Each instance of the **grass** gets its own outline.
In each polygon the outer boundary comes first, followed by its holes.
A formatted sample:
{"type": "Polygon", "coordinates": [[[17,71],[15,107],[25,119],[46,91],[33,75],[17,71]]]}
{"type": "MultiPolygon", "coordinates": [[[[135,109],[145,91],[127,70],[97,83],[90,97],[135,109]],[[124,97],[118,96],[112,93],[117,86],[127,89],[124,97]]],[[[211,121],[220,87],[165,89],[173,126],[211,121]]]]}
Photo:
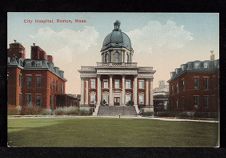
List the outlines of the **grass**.
{"type": "Polygon", "coordinates": [[[16,118],[8,120],[8,138],[10,146],[31,147],[184,147],[199,146],[203,147],[218,146],[218,123],[186,122],[175,122],[144,119],[128,119],[106,118],[34,118],[16,118]]]}

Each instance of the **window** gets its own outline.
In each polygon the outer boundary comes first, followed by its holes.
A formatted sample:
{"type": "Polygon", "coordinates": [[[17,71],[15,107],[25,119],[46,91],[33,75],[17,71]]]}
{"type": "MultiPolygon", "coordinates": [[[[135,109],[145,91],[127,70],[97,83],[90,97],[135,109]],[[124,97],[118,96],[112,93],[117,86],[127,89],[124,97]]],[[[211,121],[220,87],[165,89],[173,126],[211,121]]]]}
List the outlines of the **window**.
{"type": "Polygon", "coordinates": [[[209,103],[209,97],[208,96],[204,96],[203,100],[204,98],[203,104],[205,109],[208,109],[209,103]]]}
{"type": "Polygon", "coordinates": [[[144,89],[144,80],[139,80],[139,89],[144,89]]]}
{"type": "Polygon", "coordinates": [[[194,78],[194,87],[195,89],[199,89],[199,78],[194,78]]]}
{"type": "Polygon", "coordinates": [[[195,70],[196,69],[198,69],[200,64],[201,63],[194,63],[195,70]]]}
{"type": "Polygon", "coordinates": [[[113,55],[115,55],[115,62],[117,62],[118,64],[119,60],[119,52],[117,52],[113,55]]]}
{"type": "Polygon", "coordinates": [[[27,76],[27,88],[31,88],[32,84],[32,76],[27,76]]]}
{"type": "Polygon", "coordinates": [[[96,87],[96,80],[94,79],[92,79],[90,80],[91,84],[91,89],[95,89],[96,87]]]}
{"type": "Polygon", "coordinates": [[[107,63],[108,61],[108,54],[105,54],[104,57],[104,62],[107,63]]]}
{"type": "Polygon", "coordinates": [[[26,101],[28,106],[32,106],[32,95],[30,94],[26,94],[26,101]]]}
{"type": "Polygon", "coordinates": [[[125,103],[127,104],[131,99],[131,94],[126,94],[125,103]]]}
{"type": "Polygon", "coordinates": [[[108,80],[103,80],[103,87],[104,89],[108,89],[108,80]]]}
{"type": "Polygon", "coordinates": [[[36,86],[40,88],[41,86],[41,76],[36,76],[36,86]]]}
{"type": "Polygon", "coordinates": [[[204,78],[204,89],[209,89],[209,78],[204,78]]]}
{"type": "Polygon", "coordinates": [[[194,107],[197,109],[199,106],[199,96],[193,96],[194,100],[194,107]]]}
{"type": "Polygon", "coordinates": [[[183,79],[181,82],[181,87],[184,92],[185,89],[185,81],[183,79]]]}
{"type": "Polygon", "coordinates": [[[120,80],[119,79],[115,79],[115,83],[114,87],[115,89],[119,89],[120,87],[120,80]]]}
{"type": "Polygon", "coordinates": [[[177,93],[179,93],[179,84],[177,82],[176,87],[177,93]]]}
{"type": "Polygon", "coordinates": [[[42,104],[42,99],[41,95],[37,95],[36,98],[36,106],[41,106],[42,104]]]}
{"type": "Polygon", "coordinates": [[[61,93],[64,93],[64,84],[62,82],[61,87],[61,93]]]}
{"type": "Polygon", "coordinates": [[[172,87],[172,94],[174,94],[174,85],[172,85],[171,89],[172,87]]]}
{"type": "Polygon", "coordinates": [[[205,69],[208,68],[208,63],[206,61],[203,66],[205,69]]]}
{"type": "Polygon", "coordinates": [[[42,61],[36,61],[36,65],[37,67],[41,67],[42,65],[42,61]]]}
{"type": "Polygon", "coordinates": [[[132,85],[131,87],[131,80],[126,80],[126,89],[131,89],[132,85]]]}
{"type": "Polygon", "coordinates": [[[96,104],[96,97],[95,93],[91,93],[90,98],[90,104],[96,104]]]}
{"type": "Polygon", "coordinates": [[[144,95],[145,94],[141,93],[139,95],[139,104],[144,104],[144,95]]]}
{"type": "Polygon", "coordinates": [[[127,54],[127,61],[129,64],[130,60],[130,56],[131,55],[127,54]]]}

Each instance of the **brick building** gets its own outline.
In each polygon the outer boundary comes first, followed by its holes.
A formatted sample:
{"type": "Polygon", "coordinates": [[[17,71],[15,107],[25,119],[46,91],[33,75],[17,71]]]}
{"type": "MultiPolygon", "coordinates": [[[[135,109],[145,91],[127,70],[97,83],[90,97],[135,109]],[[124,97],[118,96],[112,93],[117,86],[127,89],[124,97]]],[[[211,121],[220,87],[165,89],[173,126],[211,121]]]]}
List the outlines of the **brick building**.
{"type": "Polygon", "coordinates": [[[64,77],[64,71],[60,70],[58,67],[54,66],[53,58],[51,55],[47,55],[45,51],[38,46],[37,47],[34,43],[31,47],[31,59],[25,59],[25,48],[18,42],[15,41],[9,45],[8,54],[7,77],[8,85],[7,83],[8,93],[8,104],[17,106],[21,105],[22,106],[38,106],[49,109],[53,109],[57,107],[56,96],[59,95],[65,95],[65,84],[66,80],[64,77]]]}
{"type": "Polygon", "coordinates": [[[185,64],[182,64],[180,68],[176,68],[174,72],[171,72],[171,77],[169,81],[169,110],[178,112],[179,111],[186,112],[184,111],[203,112],[218,112],[219,108],[219,59],[215,61],[213,53],[210,60],[189,62],[185,64]]]}

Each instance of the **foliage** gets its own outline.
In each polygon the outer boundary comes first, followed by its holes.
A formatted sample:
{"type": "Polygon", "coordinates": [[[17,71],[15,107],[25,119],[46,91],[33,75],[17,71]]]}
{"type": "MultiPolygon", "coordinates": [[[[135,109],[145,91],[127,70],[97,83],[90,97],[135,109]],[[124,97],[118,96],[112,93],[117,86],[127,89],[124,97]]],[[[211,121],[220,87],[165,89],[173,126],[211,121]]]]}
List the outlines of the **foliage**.
{"type": "Polygon", "coordinates": [[[37,106],[30,106],[32,107],[28,106],[22,106],[20,114],[23,115],[37,115],[41,114],[42,110],[42,108],[37,106]]]}
{"type": "Polygon", "coordinates": [[[92,109],[87,110],[83,109],[80,109],[79,111],[79,115],[83,116],[92,115],[92,109]]]}
{"type": "Polygon", "coordinates": [[[175,117],[176,113],[175,115],[175,112],[169,111],[166,111],[162,112],[155,112],[154,114],[155,116],[164,117],[175,117]]]}
{"type": "Polygon", "coordinates": [[[130,100],[131,101],[129,101],[125,104],[128,106],[133,106],[134,104],[134,102],[130,100]]]}
{"type": "Polygon", "coordinates": [[[149,112],[151,111],[147,112],[143,112],[145,111],[141,112],[141,115],[144,116],[153,116],[154,114],[154,112],[149,112]]]}
{"type": "Polygon", "coordinates": [[[68,107],[58,107],[58,108],[54,110],[55,115],[79,115],[79,111],[78,107],[70,106],[68,107]]]}
{"type": "Polygon", "coordinates": [[[9,105],[8,106],[8,115],[19,115],[21,111],[21,106],[9,105]]]}

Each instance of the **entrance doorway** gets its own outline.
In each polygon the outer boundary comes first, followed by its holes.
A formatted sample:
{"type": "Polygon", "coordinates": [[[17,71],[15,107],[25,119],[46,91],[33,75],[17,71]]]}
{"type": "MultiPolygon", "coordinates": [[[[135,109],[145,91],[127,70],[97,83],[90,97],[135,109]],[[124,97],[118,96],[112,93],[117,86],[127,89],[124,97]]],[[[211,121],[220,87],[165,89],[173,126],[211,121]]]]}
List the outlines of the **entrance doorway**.
{"type": "Polygon", "coordinates": [[[119,106],[120,104],[120,97],[114,97],[114,104],[115,106],[119,106]]]}

